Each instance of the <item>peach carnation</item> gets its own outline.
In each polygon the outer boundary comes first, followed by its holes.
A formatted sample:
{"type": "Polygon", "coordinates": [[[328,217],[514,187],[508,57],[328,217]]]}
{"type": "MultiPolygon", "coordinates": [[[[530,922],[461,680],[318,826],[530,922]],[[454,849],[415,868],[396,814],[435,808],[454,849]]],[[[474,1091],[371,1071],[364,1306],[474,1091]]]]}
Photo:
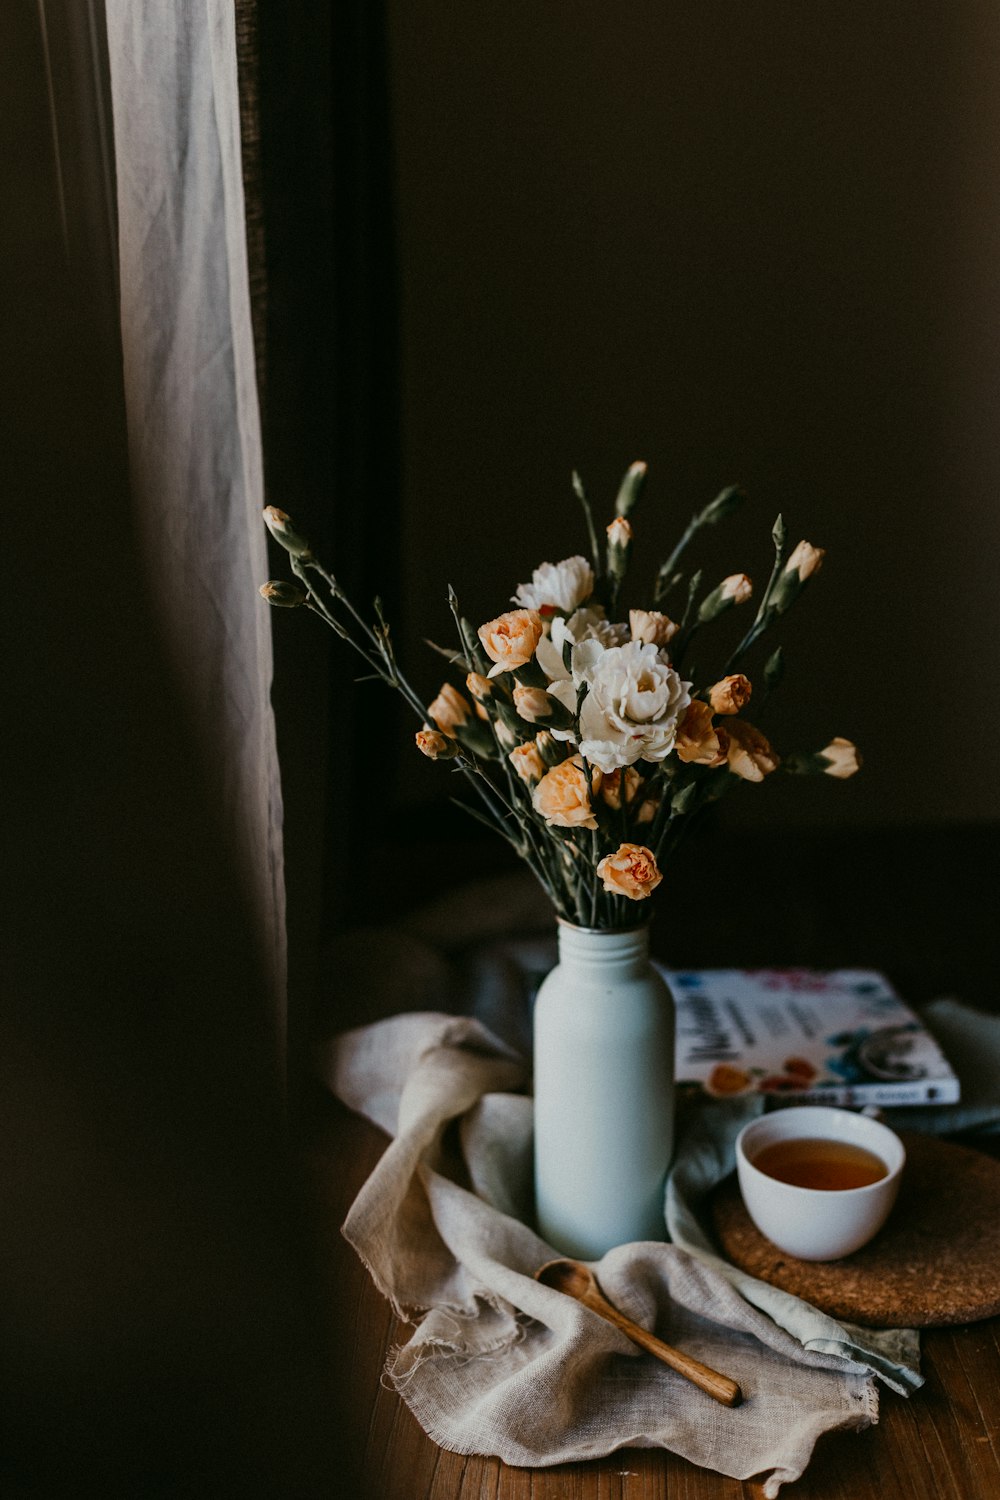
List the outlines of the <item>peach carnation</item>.
{"type": "Polygon", "coordinates": [[[598,827],[590,799],[590,789],[582,758],[578,755],[564,761],[547,771],[535,787],[532,796],[533,805],[548,823],[561,827],[594,829],[598,827]]]}
{"type": "Polygon", "coordinates": [[[480,627],[477,633],[487,654],[494,663],[487,674],[490,678],[525,665],[531,660],[543,632],[542,616],[536,610],[520,609],[507,612],[480,627]]]}
{"type": "Polygon", "coordinates": [[[637,901],[648,898],[663,879],[652,852],[647,847],[630,843],[623,843],[615,853],[604,857],[597,866],[597,874],[602,879],[605,891],[637,901]]]}

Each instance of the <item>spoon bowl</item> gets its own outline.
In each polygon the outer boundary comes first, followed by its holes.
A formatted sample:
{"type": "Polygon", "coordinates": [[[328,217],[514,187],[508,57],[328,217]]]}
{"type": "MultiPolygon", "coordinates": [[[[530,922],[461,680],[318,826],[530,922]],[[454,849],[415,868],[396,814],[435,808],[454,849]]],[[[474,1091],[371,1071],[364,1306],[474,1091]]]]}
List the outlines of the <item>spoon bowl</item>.
{"type": "Polygon", "coordinates": [[[547,1286],[580,1300],[586,1295],[593,1294],[601,1296],[596,1278],[591,1270],[579,1262],[567,1259],[559,1259],[547,1263],[535,1272],[535,1279],[547,1286]]]}

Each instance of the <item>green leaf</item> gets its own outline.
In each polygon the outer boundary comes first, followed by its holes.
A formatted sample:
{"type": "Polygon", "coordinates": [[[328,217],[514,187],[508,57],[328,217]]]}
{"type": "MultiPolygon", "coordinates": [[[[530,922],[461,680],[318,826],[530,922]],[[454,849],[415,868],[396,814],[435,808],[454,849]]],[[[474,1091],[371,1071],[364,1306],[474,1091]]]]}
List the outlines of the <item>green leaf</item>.
{"type": "Polygon", "coordinates": [[[764,678],[766,689],[770,691],[777,687],[784,675],[785,669],[785,659],[782,647],[779,646],[768,660],[764,668],[764,678]]]}

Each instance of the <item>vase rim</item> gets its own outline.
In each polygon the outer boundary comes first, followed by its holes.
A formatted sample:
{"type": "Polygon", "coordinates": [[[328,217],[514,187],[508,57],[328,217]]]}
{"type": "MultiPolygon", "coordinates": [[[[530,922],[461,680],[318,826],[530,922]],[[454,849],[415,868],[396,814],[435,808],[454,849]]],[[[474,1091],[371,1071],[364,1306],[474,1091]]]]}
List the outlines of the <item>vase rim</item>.
{"type": "Polygon", "coordinates": [[[651,916],[638,923],[625,926],[592,927],[580,925],[558,915],[555,920],[559,926],[573,932],[589,935],[599,935],[603,934],[620,936],[635,933],[648,932],[652,924],[651,916]]]}

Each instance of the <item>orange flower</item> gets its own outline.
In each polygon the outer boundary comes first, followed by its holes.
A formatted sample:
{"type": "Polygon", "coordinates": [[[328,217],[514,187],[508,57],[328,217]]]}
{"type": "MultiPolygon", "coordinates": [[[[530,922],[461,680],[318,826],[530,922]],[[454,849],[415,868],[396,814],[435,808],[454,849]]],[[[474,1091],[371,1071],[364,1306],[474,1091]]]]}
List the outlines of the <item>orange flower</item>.
{"type": "Polygon", "coordinates": [[[478,635],[486,652],[495,664],[487,674],[490,678],[525,665],[531,660],[543,632],[542,616],[535,610],[520,609],[503,614],[479,628],[478,635]]]}
{"type": "Polygon", "coordinates": [[[597,874],[602,879],[605,890],[613,894],[622,895],[631,900],[647,899],[663,879],[652,852],[647,847],[630,843],[623,843],[615,853],[602,859],[597,866],[597,874]]]}
{"type": "Polygon", "coordinates": [[[617,769],[609,773],[601,773],[599,788],[602,799],[608,807],[618,810],[622,807],[623,781],[624,781],[624,796],[626,805],[632,803],[642,783],[642,777],[632,766],[621,769],[617,769]]]}
{"type": "Polygon", "coordinates": [[[450,684],[445,683],[441,688],[437,696],[428,706],[428,712],[438,730],[449,737],[454,737],[456,729],[464,725],[470,715],[470,706],[458,691],[450,684]]]}
{"type": "Polygon", "coordinates": [[[718,729],[712,724],[712,708],[706,702],[696,699],[689,704],[678,730],[675,745],[677,756],[682,762],[714,766],[722,765],[726,759],[725,732],[718,729]]]}
{"type": "Polygon", "coordinates": [[[458,752],[454,741],[429,725],[425,725],[423,729],[416,734],[415,741],[418,749],[426,756],[432,759],[450,759],[458,752]]]}
{"type": "Polygon", "coordinates": [[[778,767],[780,761],[765,736],[752,725],[741,719],[732,719],[727,727],[730,741],[727,756],[729,771],[747,781],[759,782],[778,767]]]}
{"type": "Polygon", "coordinates": [[[741,711],[750,698],[752,690],[751,682],[742,674],[727,676],[714,684],[710,691],[709,701],[713,714],[733,715],[741,711]]]}
{"type": "Polygon", "coordinates": [[[530,785],[539,782],[546,773],[545,764],[534,741],[530,741],[509,751],[508,759],[521,780],[530,785]]]}
{"type": "Polygon", "coordinates": [[[577,755],[562,762],[546,772],[533,791],[532,798],[534,807],[549,823],[559,827],[596,829],[598,826],[590,800],[590,789],[581,756],[577,755]]]}

